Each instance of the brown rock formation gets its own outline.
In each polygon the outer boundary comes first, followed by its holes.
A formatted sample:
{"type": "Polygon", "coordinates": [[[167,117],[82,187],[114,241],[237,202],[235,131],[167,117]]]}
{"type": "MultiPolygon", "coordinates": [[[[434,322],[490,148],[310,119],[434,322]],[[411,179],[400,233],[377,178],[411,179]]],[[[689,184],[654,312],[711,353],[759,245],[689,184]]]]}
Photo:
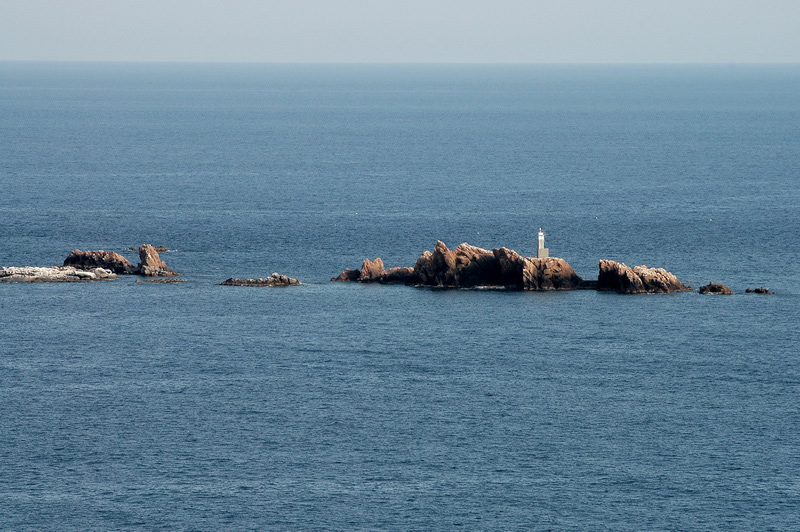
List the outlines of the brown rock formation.
{"type": "Polygon", "coordinates": [[[409,267],[394,267],[383,272],[378,282],[383,283],[393,283],[414,284],[418,284],[418,278],[413,268],[409,267]]]}
{"type": "Polygon", "coordinates": [[[139,249],[140,263],[135,272],[145,276],[159,276],[166,277],[177,276],[180,274],[171,270],[160,258],[158,251],[151,245],[147,244],[143,244],[139,249]]]}
{"type": "Polygon", "coordinates": [[[420,284],[430,286],[457,287],[470,287],[495,284],[498,272],[497,263],[492,252],[464,243],[450,251],[442,241],[437,241],[433,252],[424,251],[416,262],[414,269],[418,276],[420,284]]]}
{"type": "Polygon", "coordinates": [[[421,254],[415,264],[414,269],[420,279],[420,284],[437,286],[451,286],[455,284],[453,274],[455,267],[455,253],[449,250],[443,242],[437,241],[436,245],[433,252],[425,251],[421,254]]]}
{"type": "Polygon", "coordinates": [[[227,286],[239,286],[262,287],[291,286],[296,286],[301,284],[297,279],[275,273],[273,273],[270,277],[266,278],[247,279],[237,278],[229,278],[220,285],[227,286]]]}
{"type": "Polygon", "coordinates": [[[497,275],[496,280],[499,285],[522,289],[524,286],[523,271],[525,267],[525,259],[515,251],[503,247],[498,249],[494,249],[493,253],[497,266],[497,275]]]}
{"type": "Polygon", "coordinates": [[[334,278],[331,278],[331,281],[337,282],[358,281],[360,277],[360,270],[348,269],[344,269],[340,275],[334,278]]]}
{"type": "Polygon", "coordinates": [[[748,288],[744,291],[747,293],[766,294],[774,294],[774,292],[773,292],[767,288],[761,287],[757,288],[748,288]]]}
{"type": "Polygon", "coordinates": [[[346,269],[338,276],[331,279],[331,281],[340,282],[354,281],[367,282],[416,284],[417,278],[413,268],[407,267],[397,267],[389,269],[384,269],[382,259],[378,258],[373,261],[365,259],[360,270],[350,269],[346,269]]]}
{"type": "Polygon", "coordinates": [[[379,280],[384,271],[384,264],[381,258],[377,258],[373,261],[366,259],[363,262],[360,271],[359,279],[363,282],[374,282],[379,280]]]}
{"type": "Polygon", "coordinates": [[[607,260],[600,260],[597,290],[611,290],[621,293],[631,294],[636,293],[666,293],[690,289],[679,281],[675,275],[661,268],[649,268],[645,266],[629,267],[623,263],[607,260]]]}
{"type": "Polygon", "coordinates": [[[514,251],[506,248],[487,250],[464,243],[452,250],[439,240],[432,251],[423,251],[413,268],[401,267],[385,270],[382,259],[365,260],[360,270],[345,270],[333,281],[349,281],[395,283],[460,288],[483,286],[503,287],[526,290],[561,290],[578,288],[582,280],[565,260],[557,258],[540,259],[521,256],[514,251]]]}
{"type": "Polygon", "coordinates": [[[582,280],[568,263],[563,259],[554,257],[540,258],[527,257],[524,259],[523,274],[523,290],[570,290],[580,288],[582,280]]]}
{"type": "Polygon", "coordinates": [[[109,270],[117,274],[131,274],[136,273],[135,269],[131,263],[119,253],[101,250],[97,251],[82,251],[75,248],[64,261],[63,265],[85,270],[92,270],[96,268],[101,268],[109,270]]]}
{"type": "Polygon", "coordinates": [[[699,294],[713,294],[728,295],[733,294],[733,291],[727,286],[723,284],[711,282],[707,285],[699,287],[699,294]]]}

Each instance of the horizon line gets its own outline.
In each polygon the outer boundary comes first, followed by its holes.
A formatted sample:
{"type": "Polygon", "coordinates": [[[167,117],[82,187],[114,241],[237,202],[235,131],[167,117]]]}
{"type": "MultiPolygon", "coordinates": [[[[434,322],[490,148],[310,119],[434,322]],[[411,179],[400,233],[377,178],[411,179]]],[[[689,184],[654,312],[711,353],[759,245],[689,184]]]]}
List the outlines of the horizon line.
{"type": "Polygon", "coordinates": [[[632,61],[586,62],[571,61],[559,62],[516,62],[512,61],[502,62],[435,61],[428,62],[422,61],[265,61],[231,60],[210,61],[202,60],[155,60],[105,59],[101,60],[93,59],[6,59],[0,58],[0,63],[52,63],[137,64],[233,64],[250,65],[399,65],[417,66],[432,65],[516,66],[677,66],[681,65],[690,66],[732,66],[745,65],[749,66],[762,65],[800,65],[800,61],[782,61],[762,62],[740,61],[710,61],[706,62],[696,61],[681,62],[677,61],[643,62],[632,61]]]}

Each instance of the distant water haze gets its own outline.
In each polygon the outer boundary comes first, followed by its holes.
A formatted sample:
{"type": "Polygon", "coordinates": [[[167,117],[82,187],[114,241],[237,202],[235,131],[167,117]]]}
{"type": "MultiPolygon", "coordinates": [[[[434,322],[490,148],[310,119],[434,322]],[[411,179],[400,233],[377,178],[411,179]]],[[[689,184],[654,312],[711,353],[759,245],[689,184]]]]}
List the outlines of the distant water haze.
{"type": "Polygon", "coordinates": [[[319,1],[315,0],[222,0],[109,2],[102,0],[30,0],[0,3],[0,60],[297,62],[528,63],[750,63],[800,62],[800,3],[793,0],[673,0],[572,0],[562,1],[486,0],[377,2],[368,0],[319,1]]]}

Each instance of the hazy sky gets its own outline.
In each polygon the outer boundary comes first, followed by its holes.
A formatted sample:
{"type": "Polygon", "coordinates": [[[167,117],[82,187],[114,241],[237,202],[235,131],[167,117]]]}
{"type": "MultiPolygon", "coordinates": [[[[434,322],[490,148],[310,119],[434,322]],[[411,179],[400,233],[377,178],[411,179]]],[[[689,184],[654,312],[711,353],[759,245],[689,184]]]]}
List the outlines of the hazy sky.
{"type": "Polygon", "coordinates": [[[800,0],[397,0],[393,1],[367,0],[0,0],[0,60],[226,61],[293,62],[523,62],[527,63],[668,62],[800,62],[800,0]]]}

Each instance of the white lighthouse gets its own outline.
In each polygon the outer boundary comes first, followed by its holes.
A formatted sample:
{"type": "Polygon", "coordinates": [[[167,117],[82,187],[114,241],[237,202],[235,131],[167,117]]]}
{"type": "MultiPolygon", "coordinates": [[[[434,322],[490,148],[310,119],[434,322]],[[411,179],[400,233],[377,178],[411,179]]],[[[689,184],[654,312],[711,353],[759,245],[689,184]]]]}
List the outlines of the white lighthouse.
{"type": "Polygon", "coordinates": [[[537,258],[545,258],[549,257],[549,250],[545,246],[545,236],[544,232],[540,226],[538,233],[538,239],[537,258]]]}

